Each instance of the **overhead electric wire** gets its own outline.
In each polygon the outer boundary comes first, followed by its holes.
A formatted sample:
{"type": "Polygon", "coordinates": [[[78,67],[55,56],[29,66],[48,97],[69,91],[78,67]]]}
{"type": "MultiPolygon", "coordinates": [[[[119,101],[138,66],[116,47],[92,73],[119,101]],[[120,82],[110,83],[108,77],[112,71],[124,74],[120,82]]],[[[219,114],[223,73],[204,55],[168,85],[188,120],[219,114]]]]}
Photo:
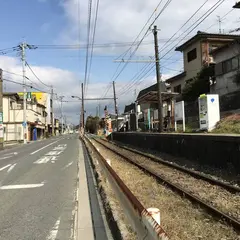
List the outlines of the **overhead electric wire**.
{"type": "MultiPolygon", "coordinates": [[[[220,20],[223,20],[223,18],[230,14],[233,10],[234,12],[234,8],[232,8],[232,9],[225,14],[225,15],[220,18],[220,20]]],[[[204,30],[206,31],[213,27],[214,26],[218,24],[217,22],[211,25],[211,26],[204,30]]]]}
{"type": "Polygon", "coordinates": [[[41,92],[47,92],[45,91],[44,91],[31,85],[27,84],[25,84],[8,79],[4,78],[3,77],[3,81],[9,82],[12,83],[23,86],[24,85],[30,88],[32,88],[41,92]]]}
{"type": "MultiPolygon", "coordinates": [[[[159,17],[172,1],[173,0],[168,0],[165,4],[160,12],[151,24],[139,42],[139,43],[134,50],[130,55],[130,56],[127,61],[128,61],[134,56],[143,40],[146,36],[149,31],[149,30],[153,25],[155,22],[159,17]]],[[[128,64],[128,62],[126,62],[123,67],[120,71],[114,78],[114,80],[116,80],[124,70],[128,64]]]]}
{"type": "MultiPolygon", "coordinates": [[[[217,9],[225,0],[218,0],[218,2],[217,2],[209,9],[196,21],[186,30],[180,35],[180,36],[187,32],[190,28],[192,28],[184,37],[188,36],[191,32],[195,30],[201,23],[217,9]]],[[[163,58],[169,53],[176,47],[178,46],[178,44],[184,39],[180,39],[178,43],[169,50],[161,57],[160,56],[160,61],[163,58]]],[[[170,59],[169,57],[168,59],[170,59]]]]}
{"type": "MultiPolygon", "coordinates": [[[[178,33],[185,27],[198,12],[204,7],[209,0],[206,0],[188,19],[175,33],[171,36],[167,42],[163,45],[159,51],[161,52],[165,47],[177,34],[178,33]]],[[[166,47],[167,48],[169,45],[166,47]]]]}
{"type": "Polygon", "coordinates": [[[46,84],[37,76],[28,63],[27,61],[26,64],[32,73],[38,81],[46,87],[51,88],[51,86],[46,84]]]}
{"type": "Polygon", "coordinates": [[[95,37],[97,24],[98,17],[99,5],[99,0],[97,0],[96,11],[95,16],[94,27],[93,31],[92,44],[90,58],[90,64],[87,78],[86,89],[86,93],[87,93],[89,81],[91,71],[92,63],[93,50],[93,46],[95,41],[95,37]]]}
{"type": "Polygon", "coordinates": [[[88,70],[89,54],[89,45],[90,41],[91,27],[91,21],[92,5],[92,0],[89,0],[88,9],[88,17],[87,34],[87,46],[86,55],[85,66],[84,83],[84,92],[85,94],[86,86],[88,70]]]}

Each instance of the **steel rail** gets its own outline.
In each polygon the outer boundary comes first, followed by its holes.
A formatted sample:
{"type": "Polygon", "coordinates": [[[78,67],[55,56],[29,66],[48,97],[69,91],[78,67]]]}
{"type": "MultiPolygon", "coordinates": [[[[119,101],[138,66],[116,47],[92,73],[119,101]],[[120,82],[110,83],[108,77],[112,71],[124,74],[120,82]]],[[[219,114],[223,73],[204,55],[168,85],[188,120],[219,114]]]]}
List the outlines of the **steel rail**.
{"type": "Polygon", "coordinates": [[[93,140],[100,144],[107,149],[113,152],[124,159],[125,160],[136,166],[147,173],[166,185],[179,194],[185,197],[186,197],[194,203],[198,204],[208,212],[212,214],[212,216],[214,216],[220,219],[224,219],[228,224],[232,226],[238,231],[240,231],[240,222],[236,219],[210,205],[206,202],[195,196],[178,185],[173,183],[164,177],[159,174],[159,173],[155,172],[147,167],[137,163],[129,157],[128,157],[114,149],[111,148],[102,143],[101,141],[95,139],[93,140]]]}
{"type": "Polygon", "coordinates": [[[157,163],[160,163],[167,166],[186,173],[198,179],[199,179],[212,183],[225,189],[232,193],[240,193],[240,187],[234,186],[228,183],[215,179],[212,178],[206,175],[184,167],[177,165],[177,164],[166,161],[160,158],[147,153],[144,153],[138,150],[128,147],[121,145],[123,144],[118,144],[114,142],[106,140],[107,139],[100,139],[102,140],[112,144],[120,148],[122,148],[136,154],[138,154],[144,157],[146,157],[152,160],[157,163]]]}
{"type": "MultiPolygon", "coordinates": [[[[124,183],[114,170],[112,168],[90,140],[86,136],[82,139],[86,146],[87,143],[91,146],[91,148],[97,155],[99,159],[99,163],[104,173],[104,176],[108,179],[108,183],[110,184],[124,211],[126,216],[131,224],[132,227],[136,232],[139,239],[150,240],[167,240],[169,239],[167,235],[160,225],[155,221],[149,213],[138,200],[124,183]]],[[[86,147],[88,149],[87,145],[86,147]]]]}

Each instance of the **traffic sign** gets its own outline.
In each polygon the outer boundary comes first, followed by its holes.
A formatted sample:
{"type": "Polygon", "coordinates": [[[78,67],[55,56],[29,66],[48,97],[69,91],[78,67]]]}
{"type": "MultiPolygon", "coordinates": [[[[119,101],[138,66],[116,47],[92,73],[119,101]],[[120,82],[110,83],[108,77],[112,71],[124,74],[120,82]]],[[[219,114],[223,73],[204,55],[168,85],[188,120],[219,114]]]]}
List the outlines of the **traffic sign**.
{"type": "Polygon", "coordinates": [[[26,98],[27,102],[31,102],[32,98],[32,96],[31,92],[27,92],[27,97],[26,98]]]}
{"type": "Polygon", "coordinates": [[[0,124],[4,123],[3,122],[3,112],[0,112],[0,124]]]}
{"type": "Polygon", "coordinates": [[[24,127],[26,127],[27,123],[25,122],[23,122],[22,125],[24,127]]]}

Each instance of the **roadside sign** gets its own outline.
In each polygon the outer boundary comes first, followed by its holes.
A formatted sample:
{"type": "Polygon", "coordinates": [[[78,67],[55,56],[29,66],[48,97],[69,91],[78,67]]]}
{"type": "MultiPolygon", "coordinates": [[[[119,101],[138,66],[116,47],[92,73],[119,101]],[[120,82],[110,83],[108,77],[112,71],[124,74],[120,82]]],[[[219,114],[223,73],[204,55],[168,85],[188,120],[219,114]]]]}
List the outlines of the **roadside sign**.
{"type": "Polygon", "coordinates": [[[3,124],[0,124],[0,138],[3,138],[4,136],[4,129],[3,124]]]}
{"type": "Polygon", "coordinates": [[[0,124],[4,123],[3,122],[3,112],[0,112],[0,124]]]}
{"type": "Polygon", "coordinates": [[[32,98],[32,96],[31,92],[27,92],[27,97],[26,98],[27,102],[31,102],[32,98]]]}

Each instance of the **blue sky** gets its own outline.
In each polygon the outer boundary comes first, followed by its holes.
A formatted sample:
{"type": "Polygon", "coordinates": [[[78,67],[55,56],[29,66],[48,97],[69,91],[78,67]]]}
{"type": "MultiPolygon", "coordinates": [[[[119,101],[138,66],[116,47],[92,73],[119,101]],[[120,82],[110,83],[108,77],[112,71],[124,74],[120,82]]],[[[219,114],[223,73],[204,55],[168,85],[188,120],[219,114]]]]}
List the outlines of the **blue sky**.
{"type": "MultiPolygon", "coordinates": [[[[1,30],[0,49],[17,46],[24,39],[30,44],[43,45],[76,44],[86,45],[86,38],[88,15],[88,0],[8,0],[1,2],[0,26],[1,30]]],[[[100,0],[95,43],[99,44],[108,43],[121,43],[132,42],[138,34],[160,0],[124,0],[120,1],[100,0]]],[[[53,50],[39,48],[35,50],[27,50],[27,60],[41,80],[48,84],[53,84],[58,95],[65,95],[67,100],[72,95],[77,95],[80,91],[79,84],[83,81],[85,65],[85,50],[53,50]]],[[[125,86],[125,94],[120,95],[118,102],[120,110],[134,99],[134,90],[139,91],[155,82],[155,74],[154,70],[138,79],[129,87],[129,82],[133,77],[144,65],[143,63],[132,63],[127,66],[117,79],[111,77],[119,64],[112,61],[125,51],[129,46],[124,47],[102,48],[96,48],[94,52],[87,96],[92,97],[99,97],[104,93],[110,81],[116,80],[117,94],[122,92],[121,88],[125,86]]],[[[166,10],[160,16],[156,22],[159,29],[159,43],[160,47],[175,33],[191,14],[199,8],[205,1],[182,0],[182,4],[176,8],[177,0],[173,0],[166,10]]],[[[231,8],[236,0],[228,0],[223,4],[191,34],[188,38],[195,34],[197,30],[204,30],[212,26],[208,31],[217,32],[218,28],[217,15],[224,16],[231,8]]],[[[182,56],[178,52],[172,57],[173,51],[160,62],[167,68],[162,68],[163,79],[179,73],[182,68],[182,56]],[[165,59],[171,57],[169,61],[165,59]]],[[[0,56],[0,63],[3,69],[21,74],[20,58],[15,52],[4,56],[0,56]]],[[[153,34],[149,32],[133,59],[144,56],[140,59],[147,59],[154,55],[153,34]]],[[[233,11],[223,19],[222,28],[226,31],[238,26],[239,15],[237,11],[233,11]]],[[[66,113],[73,122],[79,122],[75,112],[79,110],[79,103],[67,103],[64,107],[66,113]]],[[[177,38],[185,29],[214,4],[218,0],[209,0],[199,13],[190,21],[188,26],[176,35],[177,38]]],[[[89,114],[95,114],[96,103],[86,103],[89,114]]],[[[164,48],[159,55],[164,55],[176,42],[175,40],[169,48],[164,48]]],[[[155,17],[167,1],[164,0],[156,11],[155,17]]],[[[43,87],[31,74],[27,72],[32,81],[43,87]]],[[[6,83],[6,90],[16,89],[13,85],[6,83]]],[[[93,0],[93,16],[94,14],[96,0],[93,0]]],[[[113,95],[111,89],[107,95],[113,95]]],[[[19,77],[13,79],[20,81],[19,77]]],[[[102,105],[109,103],[103,101],[102,105]]],[[[140,35],[139,40],[146,30],[140,35]]]]}

